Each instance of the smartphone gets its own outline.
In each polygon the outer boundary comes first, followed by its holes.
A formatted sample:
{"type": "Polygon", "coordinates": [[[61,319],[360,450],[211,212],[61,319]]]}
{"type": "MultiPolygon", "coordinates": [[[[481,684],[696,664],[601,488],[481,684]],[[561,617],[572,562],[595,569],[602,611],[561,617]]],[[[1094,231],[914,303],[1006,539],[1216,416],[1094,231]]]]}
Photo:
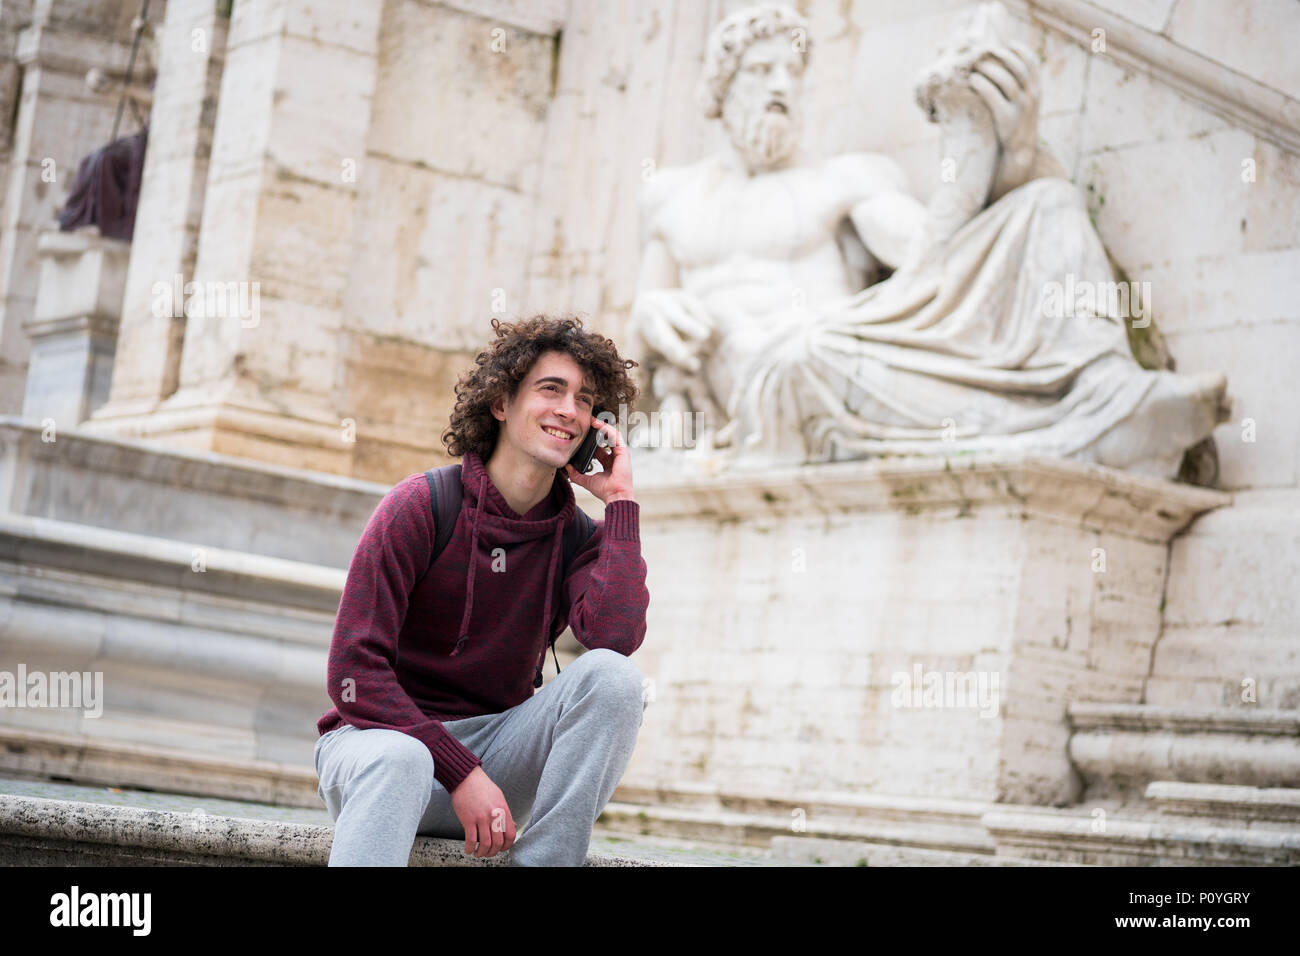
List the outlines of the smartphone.
{"type": "MultiPolygon", "coordinates": [[[[600,430],[593,425],[590,428],[569,462],[579,473],[586,474],[591,468],[594,455],[600,436],[600,430]]],[[[597,418],[604,412],[600,409],[593,409],[593,420],[597,418]]]]}

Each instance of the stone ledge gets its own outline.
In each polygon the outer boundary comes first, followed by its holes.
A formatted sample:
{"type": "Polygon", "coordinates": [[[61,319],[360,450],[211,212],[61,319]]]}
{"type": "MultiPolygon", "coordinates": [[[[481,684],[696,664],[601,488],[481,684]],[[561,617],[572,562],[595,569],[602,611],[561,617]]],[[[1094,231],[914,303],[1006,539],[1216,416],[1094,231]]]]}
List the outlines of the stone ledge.
{"type": "MultiPolygon", "coordinates": [[[[326,866],[333,837],[333,827],[124,807],[0,794],[0,865],[62,865],[91,862],[103,865],[326,866]]],[[[465,857],[463,842],[417,836],[410,859],[410,866],[507,866],[510,851],[488,861],[465,857]]],[[[585,866],[668,866],[673,864],[600,854],[588,854],[585,866]]]]}
{"type": "Polygon", "coordinates": [[[234,598],[247,602],[264,602],[334,614],[346,580],[346,570],[162,538],[51,519],[0,513],[0,559],[9,559],[21,567],[34,566],[173,588],[234,598]],[[194,551],[202,551],[204,572],[193,571],[194,551]]]}
{"type": "Polygon", "coordinates": [[[1253,821],[1271,821],[1300,824],[1300,789],[1200,784],[1169,781],[1158,781],[1149,784],[1144,795],[1163,812],[1214,817],[1244,818],[1253,821]]]}
{"type": "Polygon", "coordinates": [[[1165,543],[1202,512],[1231,504],[1231,494],[1132,474],[1097,465],[1030,455],[980,453],[947,457],[899,457],[776,468],[759,473],[738,469],[713,474],[668,472],[651,464],[637,483],[642,521],[680,516],[717,519],[896,511],[914,513],[959,508],[963,516],[978,507],[994,507],[1165,543]]]}
{"type": "Polygon", "coordinates": [[[148,441],[103,433],[107,427],[93,419],[74,429],[59,428],[55,441],[46,441],[39,423],[13,416],[0,416],[0,511],[199,544],[346,570],[366,523],[390,485],[238,458],[213,452],[167,448],[148,441]]]}

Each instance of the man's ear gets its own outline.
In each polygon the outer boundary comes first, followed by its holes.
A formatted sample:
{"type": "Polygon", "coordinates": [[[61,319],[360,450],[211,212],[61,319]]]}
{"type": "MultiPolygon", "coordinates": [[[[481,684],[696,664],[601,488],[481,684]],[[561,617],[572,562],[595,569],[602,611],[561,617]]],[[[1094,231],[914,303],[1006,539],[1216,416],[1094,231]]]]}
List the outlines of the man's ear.
{"type": "Polygon", "coordinates": [[[505,404],[504,399],[499,398],[490,404],[490,411],[494,418],[501,422],[505,422],[505,404]]]}

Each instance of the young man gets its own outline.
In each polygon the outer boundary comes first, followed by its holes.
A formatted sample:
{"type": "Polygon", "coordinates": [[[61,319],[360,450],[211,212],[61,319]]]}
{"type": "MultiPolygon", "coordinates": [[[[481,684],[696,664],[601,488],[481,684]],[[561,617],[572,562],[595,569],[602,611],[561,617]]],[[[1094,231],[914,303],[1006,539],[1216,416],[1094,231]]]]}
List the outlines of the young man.
{"type": "Polygon", "coordinates": [[[465,853],[487,859],[506,849],[512,865],[582,865],[594,823],[629,762],[643,715],[642,675],[628,657],[643,643],[648,602],[629,452],[616,428],[594,417],[595,409],[632,403],[637,391],[612,341],[584,330],[578,320],[538,317],[511,325],[492,320],[496,338],[456,386],[457,402],[443,439],[451,455],[462,457],[462,501],[452,537],[430,567],[436,531],[427,476],[411,474],[387,494],[368,523],[348,572],[329,655],[328,691],[335,706],[321,718],[315,756],[321,796],[336,823],[330,865],[406,865],[416,834],[465,837],[465,853]],[[562,544],[576,509],[572,481],[605,502],[604,518],[563,569],[562,544]],[[547,645],[568,625],[588,651],[538,692],[547,645]],[[612,447],[596,452],[603,471],[583,476],[567,464],[590,426],[600,429],[612,447]]]}

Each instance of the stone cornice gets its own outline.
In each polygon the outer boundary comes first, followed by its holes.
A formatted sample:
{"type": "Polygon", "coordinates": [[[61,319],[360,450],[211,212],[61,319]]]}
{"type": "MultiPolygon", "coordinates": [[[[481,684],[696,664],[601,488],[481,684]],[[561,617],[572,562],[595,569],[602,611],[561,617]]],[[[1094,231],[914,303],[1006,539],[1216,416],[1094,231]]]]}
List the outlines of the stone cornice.
{"type": "Polygon", "coordinates": [[[567,12],[567,3],[563,0],[469,0],[440,0],[438,5],[509,26],[546,36],[558,34],[563,27],[567,12]]]}
{"type": "MultiPolygon", "coordinates": [[[[130,56],[131,42],[45,25],[32,25],[19,32],[16,43],[15,59],[25,67],[35,67],[81,76],[89,67],[99,67],[109,74],[124,73],[130,56]]],[[[136,75],[141,78],[142,71],[136,75]]]]}
{"type": "Polygon", "coordinates": [[[893,458],[806,466],[759,472],[738,470],[709,475],[674,475],[662,471],[636,476],[636,492],[643,524],[675,516],[719,520],[798,514],[830,516],[867,511],[947,512],[956,507],[959,518],[978,508],[994,507],[1144,539],[1166,541],[1190,523],[1197,514],[1232,503],[1230,494],[1131,474],[1096,465],[1038,457],[971,455],[948,458],[893,458]]]}
{"type": "MultiPolygon", "coordinates": [[[[104,475],[145,477],[163,484],[181,485],[196,490],[219,494],[228,492],[232,484],[291,506],[306,486],[320,488],[323,492],[372,497],[376,504],[390,489],[391,485],[211,452],[161,446],[148,440],[93,430],[88,423],[58,431],[57,448],[42,438],[42,426],[37,422],[10,415],[0,417],[0,448],[18,448],[26,459],[50,458],[75,466],[91,466],[104,475]]],[[[140,418],[147,418],[153,407],[140,410],[140,418]]]]}
{"type": "Polygon", "coordinates": [[[1250,78],[1182,46],[1170,39],[1083,0],[1007,0],[1008,7],[1017,15],[1090,46],[1094,28],[1105,30],[1106,56],[1120,64],[1145,73],[1214,111],[1239,127],[1294,153],[1300,153],[1300,101],[1250,78]]]}
{"type": "Polygon", "coordinates": [[[1136,704],[1088,702],[1074,702],[1068,709],[1069,722],[1077,730],[1134,731],[1144,732],[1162,730],[1184,733],[1220,733],[1300,736],[1300,713],[1293,710],[1240,708],[1173,708],[1136,704]]]}
{"type": "Polygon", "coordinates": [[[87,314],[83,313],[52,318],[26,319],[22,322],[22,329],[30,339],[81,334],[105,341],[111,345],[115,344],[120,320],[118,316],[103,313],[87,314]]]}

